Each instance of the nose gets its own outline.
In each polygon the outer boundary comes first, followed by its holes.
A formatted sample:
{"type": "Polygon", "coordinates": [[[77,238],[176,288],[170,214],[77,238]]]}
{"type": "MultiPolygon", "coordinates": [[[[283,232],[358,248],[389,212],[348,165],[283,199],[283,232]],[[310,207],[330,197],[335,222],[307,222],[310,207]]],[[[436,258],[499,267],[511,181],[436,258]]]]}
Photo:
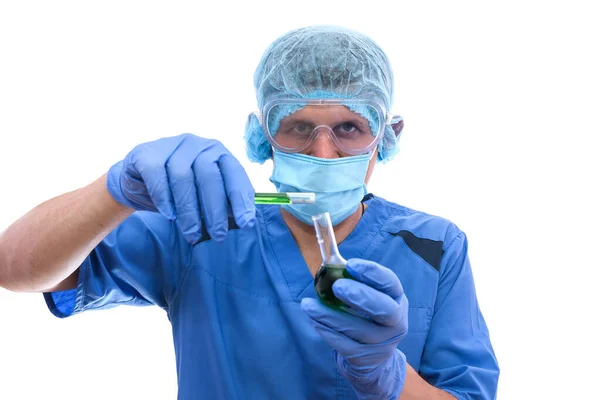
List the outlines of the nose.
{"type": "Polygon", "coordinates": [[[332,139],[329,133],[328,129],[318,129],[317,127],[316,137],[309,147],[305,151],[306,154],[315,157],[329,159],[338,158],[343,156],[343,155],[332,139]]]}

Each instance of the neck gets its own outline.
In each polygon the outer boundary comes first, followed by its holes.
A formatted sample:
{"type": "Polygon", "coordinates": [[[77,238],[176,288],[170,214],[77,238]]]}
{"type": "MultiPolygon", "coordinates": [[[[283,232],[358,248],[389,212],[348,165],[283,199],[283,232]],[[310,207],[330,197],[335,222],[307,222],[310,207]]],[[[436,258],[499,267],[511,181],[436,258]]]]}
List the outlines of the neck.
{"type": "MultiPolygon", "coordinates": [[[[321,258],[314,228],[312,225],[308,225],[299,220],[286,210],[281,207],[281,213],[284,220],[301,251],[307,260],[311,260],[313,263],[318,259],[320,263],[321,258]]],[[[338,244],[345,240],[357,225],[362,215],[363,207],[360,203],[355,212],[343,221],[334,227],[334,233],[338,244]]]]}

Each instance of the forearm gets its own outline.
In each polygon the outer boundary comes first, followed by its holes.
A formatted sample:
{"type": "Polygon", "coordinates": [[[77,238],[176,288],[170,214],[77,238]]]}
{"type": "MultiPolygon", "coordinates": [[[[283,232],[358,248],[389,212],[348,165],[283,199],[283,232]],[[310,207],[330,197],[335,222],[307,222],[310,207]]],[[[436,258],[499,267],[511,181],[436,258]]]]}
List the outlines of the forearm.
{"type": "Polygon", "coordinates": [[[401,394],[398,399],[400,400],[456,400],[456,398],[450,394],[429,384],[423,379],[418,374],[411,366],[407,364],[405,383],[401,394]]]}
{"type": "Polygon", "coordinates": [[[33,209],[0,234],[0,286],[14,291],[35,292],[51,289],[73,274],[91,251],[107,234],[132,213],[132,209],[123,206],[114,201],[106,189],[106,176],[104,175],[89,185],[46,201],[33,209]]]}

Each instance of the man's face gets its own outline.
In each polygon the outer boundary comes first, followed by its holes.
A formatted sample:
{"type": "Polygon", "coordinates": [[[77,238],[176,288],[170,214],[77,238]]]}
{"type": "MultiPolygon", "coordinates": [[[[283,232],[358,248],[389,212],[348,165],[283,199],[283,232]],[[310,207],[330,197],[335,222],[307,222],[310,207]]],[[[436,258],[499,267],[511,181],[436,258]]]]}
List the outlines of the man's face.
{"type": "MultiPolygon", "coordinates": [[[[316,136],[310,145],[299,153],[319,158],[330,159],[353,156],[338,147],[331,135],[332,132],[340,141],[346,144],[353,143],[353,147],[367,146],[375,139],[370,127],[369,120],[342,105],[335,105],[321,106],[309,105],[281,119],[277,132],[274,136],[275,140],[284,147],[302,147],[302,143],[309,140],[315,128],[319,126],[328,126],[331,131],[326,128],[318,129],[316,136]]],[[[375,147],[365,177],[365,184],[369,181],[377,161],[378,151],[375,147]]]]}
{"type": "MultiPolygon", "coordinates": [[[[294,110],[294,106],[290,106],[291,110],[285,110],[286,104],[284,108],[278,111],[286,115],[279,122],[277,130],[272,137],[277,144],[287,149],[298,149],[301,153],[320,158],[336,158],[359,154],[365,154],[369,148],[373,146],[376,137],[367,118],[343,105],[310,105],[294,110]]],[[[376,111],[363,106],[363,112],[370,111],[377,115],[376,111]]]]}
{"type": "MultiPolygon", "coordinates": [[[[370,136],[372,136],[367,119],[353,112],[346,107],[339,105],[334,106],[308,106],[303,109],[296,112],[290,117],[283,118],[280,124],[280,131],[287,130],[304,130],[321,125],[327,125],[336,133],[341,133],[353,131],[368,131],[370,136]],[[304,124],[303,127],[299,124],[304,124]]],[[[338,148],[326,129],[319,131],[318,135],[311,145],[300,153],[316,157],[329,159],[352,156],[338,148]]],[[[378,153],[375,147],[365,177],[365,183],[369,182],[377,160],[378,153]]]]}

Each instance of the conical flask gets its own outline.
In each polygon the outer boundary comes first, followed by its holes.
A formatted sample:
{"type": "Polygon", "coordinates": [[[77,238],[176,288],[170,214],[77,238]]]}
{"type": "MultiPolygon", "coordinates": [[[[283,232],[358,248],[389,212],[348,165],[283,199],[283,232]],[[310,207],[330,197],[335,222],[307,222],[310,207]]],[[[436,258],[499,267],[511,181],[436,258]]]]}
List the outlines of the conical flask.
{"type": "Polygon", "coordinates": [[[345,305],[334,294],[332,288],[333,283],[338,279],[343,278],[353,279],[346,270],[346,260],[340,255],[335,237],[334,232],[329,213],[326,212],[312,217],[317,239],[322,257],[322,261],[321,266],[315,276],[314,283],[315,291],[322,302],[327,305],[334,308],[340,308],[345,305]]]}

